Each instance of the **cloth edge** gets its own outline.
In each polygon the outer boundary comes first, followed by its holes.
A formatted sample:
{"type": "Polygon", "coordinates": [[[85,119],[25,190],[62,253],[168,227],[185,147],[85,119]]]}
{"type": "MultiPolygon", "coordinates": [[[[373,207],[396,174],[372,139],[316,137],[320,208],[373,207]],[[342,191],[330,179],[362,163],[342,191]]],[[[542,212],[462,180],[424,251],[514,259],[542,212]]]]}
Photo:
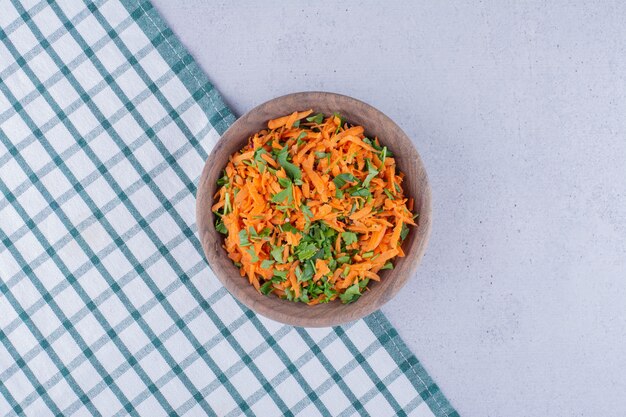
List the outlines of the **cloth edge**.
{"type": "Polygon", "coordinates": [[[382,312],[379,310],[364,318],[366,323],[395,362],[399,368],[409,380],[419,393],[421,397],[427,404],[436,417],[459,417],[459,415],[419,361],[399,335],[397,331],[382,312]]]}
{"type": "Polygon", "coordinates": [[[212,125],[221,136],[236,119],[230,109],[225,103],[217,89],[212,84],[207,76],[197,64],[195,60],[181,43],[156,10],[150,1],[132,0],[120,0],[130,15],[150,39],[161,39],[155,47],[162,57],[173,70],[206,115],[212,125]]]}

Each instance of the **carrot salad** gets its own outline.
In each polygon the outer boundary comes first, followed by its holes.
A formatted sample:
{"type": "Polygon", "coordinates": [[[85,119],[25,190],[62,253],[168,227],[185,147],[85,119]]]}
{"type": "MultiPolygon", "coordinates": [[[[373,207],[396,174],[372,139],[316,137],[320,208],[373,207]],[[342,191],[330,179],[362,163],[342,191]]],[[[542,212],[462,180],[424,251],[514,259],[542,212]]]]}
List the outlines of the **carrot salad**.
{"type": "Polygon", "coordinates": [[[397,171],[393,154],[375,138],[366,138],[363,127],[347,124],[338,113],[327,117],[308,111],[294,113],[269,121],[267,128],[251,136],[246,147],[232,155],[218,183],[219,187],[212,210],[217,215],[216,230],[226,235],[224,247],[229,257],[253,286],[263,294],[274,294],[281,298],[313,305],[339,299],[345,303],[356,301],[366,289],[370,280],[380,281],[380,270],[393,269],[393,258],[405,256],[401,246],[409,231],[408,226],[414,225],[413,200],[404,197],[402,186],[403,174],[397,171]]]}

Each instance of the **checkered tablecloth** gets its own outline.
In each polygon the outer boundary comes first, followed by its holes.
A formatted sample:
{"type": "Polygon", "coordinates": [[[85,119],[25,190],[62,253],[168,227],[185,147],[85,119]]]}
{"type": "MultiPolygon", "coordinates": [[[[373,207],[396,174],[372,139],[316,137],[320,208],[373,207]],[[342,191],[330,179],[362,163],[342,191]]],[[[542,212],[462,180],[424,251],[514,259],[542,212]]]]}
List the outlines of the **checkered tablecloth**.
{"type": "Polygon", "coordinates": [[[258,316],[236,302],[215,279],[204,260],[195,225],[195,185],[207,154],[234,118],[208,80],[147,1],[123,0],[24,2],[0,0],[0,415],[61,416],[257,415],[262,416],[295,415],[452,416],[456,413],[380,312],[343,327],[309,330],[281,325],[258,316]]]}

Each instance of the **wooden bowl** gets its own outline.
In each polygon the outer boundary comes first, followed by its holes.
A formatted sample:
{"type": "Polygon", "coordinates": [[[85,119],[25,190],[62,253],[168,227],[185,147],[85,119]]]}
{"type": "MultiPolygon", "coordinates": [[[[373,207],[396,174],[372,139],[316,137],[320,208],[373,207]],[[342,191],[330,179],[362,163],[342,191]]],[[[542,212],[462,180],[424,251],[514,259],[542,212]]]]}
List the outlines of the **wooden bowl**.
{"type": "Polygon", "coordinates": [[[333,326],[361,318],[375,311],[392,298],[413,275],[424,253],[431,229],[431,193],[425,169],[417,151],[408,137],[393,121],[372,106],[348,96],[323,92],[302,92],[278,97],[256,107],[240,118],[227,130],[209,155],[199,181],[196,204],[196,212],[199,234],[208,263],[217,277],[233,296],[255,312],[280,322],[296,326],[311,327],[333,326]],[[354,303],[346,304],[336,301],[314,306],[282,300],[272,295],[266,296],[258,292],[245,277],[241,277],[237,268],[228,257],[223,245],[224,238],[215,228],[215,215],[210,211],[217,188],[216,181],[222,174],[230,155],[244,147],[251,135],[267,126],[268,120],[291,113],[309,109],[328,115],[338,111],[350,123],[363,126],[368,137],[376,137],[393,152],[398,168],[406,175],[403,182],[405,195],[414,198],[414,212],[419,213],[417,228],[412,226],[403,246],[406,256],[394,259],[395,269],[380,271],[381,282],[370,282],[368,290],[354,303]]]}

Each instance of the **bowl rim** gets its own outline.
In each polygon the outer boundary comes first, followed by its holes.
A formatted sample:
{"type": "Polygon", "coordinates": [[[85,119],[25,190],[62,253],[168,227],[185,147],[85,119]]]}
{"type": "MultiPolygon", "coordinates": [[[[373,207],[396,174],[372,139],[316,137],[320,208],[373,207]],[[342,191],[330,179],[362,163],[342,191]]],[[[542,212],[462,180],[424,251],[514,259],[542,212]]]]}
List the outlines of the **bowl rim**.
{"type": "MultiPolygon", "coordinates": [[[[406,283],[409,279],[413,278],[425,252],[430,237],[432,226],[432,194],[425,167],[414,144],[402,129],[390,118],[381,111],[362,101],[349,96],[336,93],[319,91],[304,91],[279,96],[259,104],[237,119],[220,137],[206,159],[198,184],[196,196],[196,220],[203,250],[209,267],[222,284],[234,298],[253,311],[273,320],[286,324],[305,327],[330,327],[356,320],[371,314],[392,299],[406,283]],[[411,157],[417,165],[423,178],[422,201],[418,226],[421,238],[420,245],[417,251],[406,255],[414,259],[409,264],[404,276],[394,280],[400,280],[399,285],[384,288],[383,294],[369,303],[358,304],[359,302],[343,305],[347,307],[334,317],[320,317],[314,313],[317,306],[305,306],[305,314],[294,316],[287,316],[268,305],[274,303],[266,301],[272,299],[277,300],[281,303],[299,304],[264,295],[255,290],[253,296],[242,292],[233,279],[218,263],[213,248],[216,243],[204,239],[204,227],[213,228],[213,216],[208,205],[200,203],[206,199],[209,187],[209,173],[216,155],[228,140],[243,140],[242,137],[229,137],[258,113],[264,114],[273,112],[271,108],[286,101],[301,99],[311,95],[323,96],[327,99],[363,108],[375,113],[395,130],[395,135],[410,145],[411,157]]],[[[227,256],[220,243],[221,257],[227,256]]],[[[209,201],[213,201],[213,196],[209,195],[209,201]]],[[[285,115],[276,113],[275,117],[285,115]]],[[[418,237],[412,236],[413,241],[418,237]]],[[[237,278],[244,279],[237,274],[237,278]]]]}

